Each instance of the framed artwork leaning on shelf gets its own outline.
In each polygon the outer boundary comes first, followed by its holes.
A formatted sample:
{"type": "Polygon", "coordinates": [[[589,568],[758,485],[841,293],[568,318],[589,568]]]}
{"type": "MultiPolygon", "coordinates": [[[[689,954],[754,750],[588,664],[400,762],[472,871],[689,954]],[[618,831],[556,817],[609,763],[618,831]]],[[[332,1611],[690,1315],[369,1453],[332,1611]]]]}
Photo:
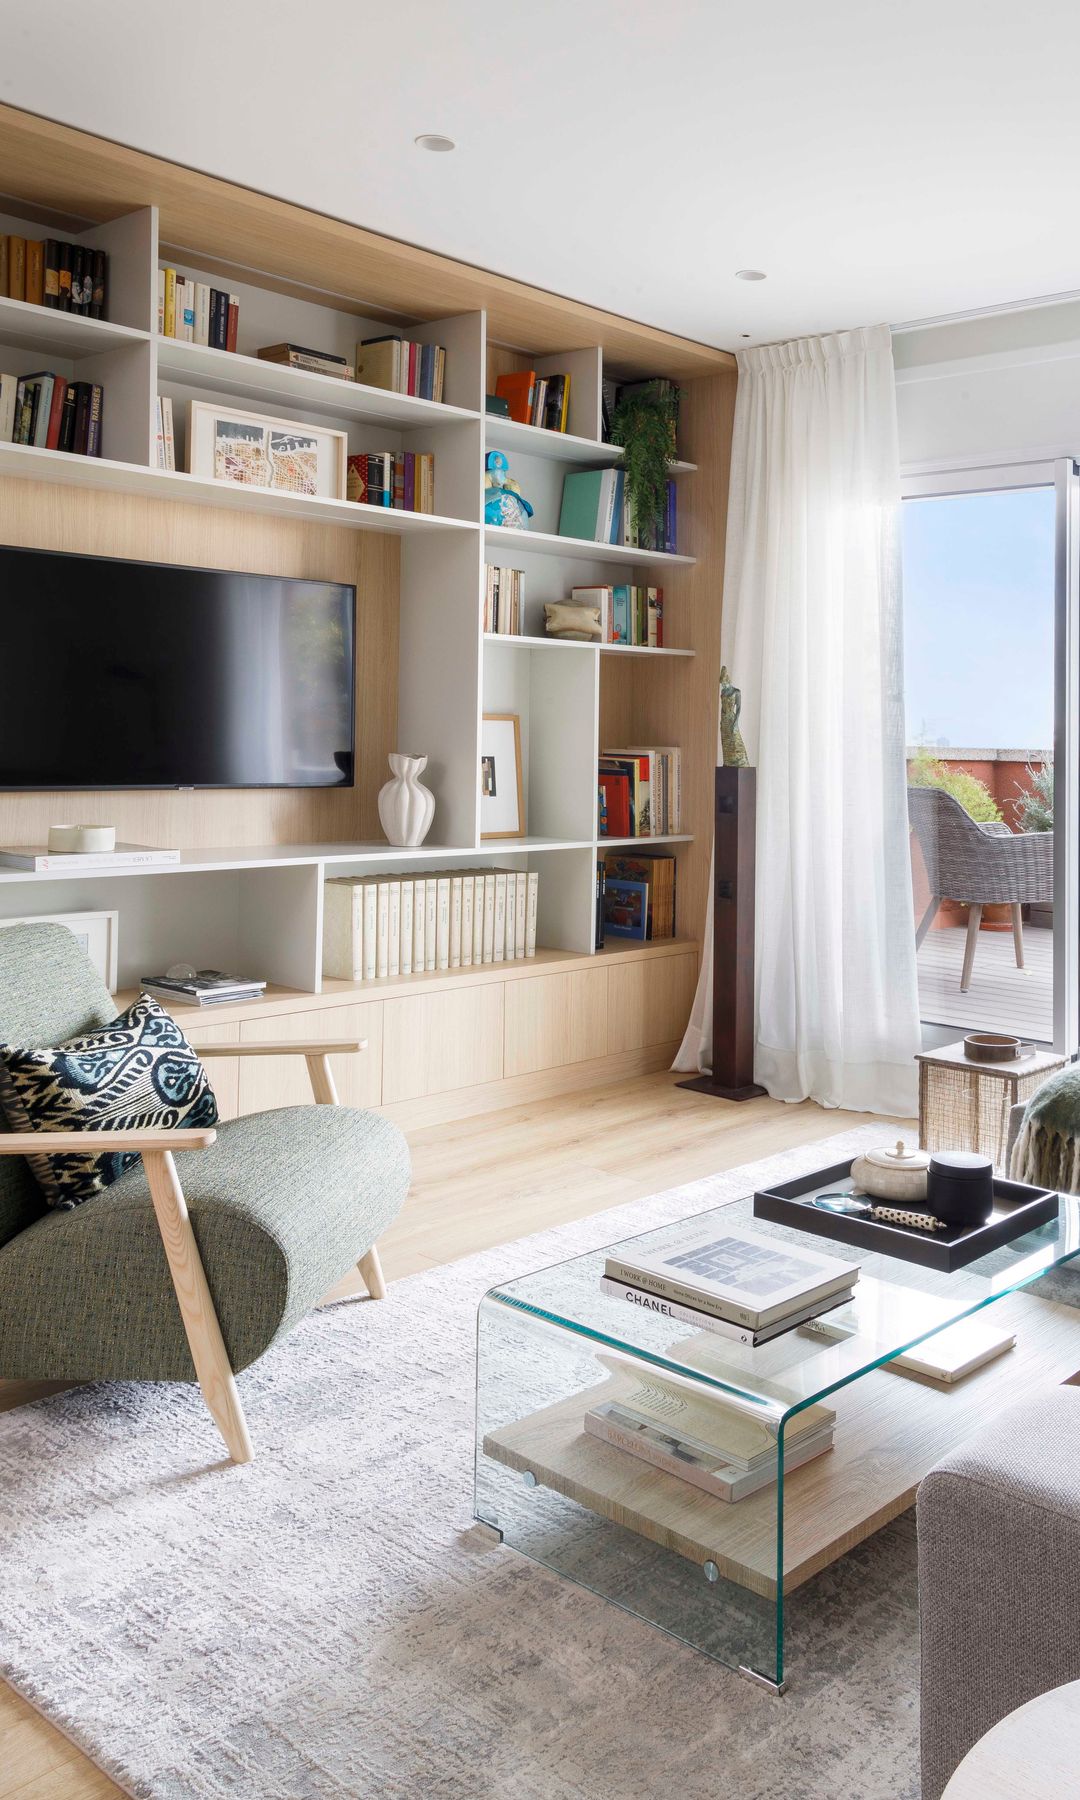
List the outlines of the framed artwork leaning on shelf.
{"type": "Polygon", "coordinates": [[[346,432],[237,410],[221,404],[194,401],[190,403],[188,437],[188,471],[198,476],[276,491],[337,499],[345,499],[348,438],[346,432]]]}
{"type": "Polygon", "coordinates": [[[82,913],[31,915],[0,919],[0,929],[16,925],[54,923],[61,925],[70,931],[110,993],[115,993],[118,985],[117,961],[118,947],[118,910],[102,910],[82,913]]]}
{"type": "Polygon", "coordinates": [[[480,787],[481,839],[521,837],[525,835],[525,817],[519,716],[514,714],[483,714],[480,747],[480,787]]]}

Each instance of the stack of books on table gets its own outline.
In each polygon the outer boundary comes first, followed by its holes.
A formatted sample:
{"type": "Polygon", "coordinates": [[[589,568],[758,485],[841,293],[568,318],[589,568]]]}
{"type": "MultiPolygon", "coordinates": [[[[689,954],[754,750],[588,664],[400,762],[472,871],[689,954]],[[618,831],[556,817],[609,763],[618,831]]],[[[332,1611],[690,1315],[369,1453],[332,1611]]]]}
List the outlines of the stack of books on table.
{"type": "Polygon", "coordinates": [[[265,979],[240,978],[217,970],[201,970],[187,978],[155,975],[141,977],[141,986],[144,991],[162,1002],[203,1007],[243,1001],[261,996],[267,984],[265,979]]]}
{"type": "MultiPolygon", "coordinates": [[[[598,1358],[612,1372],[611,1398],[593,1407],[584,1417],[585,1432],[726,1502],[737,1502],[775,1482],[778,1472],[777,1435],[762,1418],[672,1372],[648,1369],[617,1353],[604,1353],[598,1358]]],[[[785,1475],[833,1447],[835,1415],[832,1409],[816,1403],[790,1419],[784,1429],[784,1469],[785,1475]]]]}
{"type": "Polygon", "coordinates": [[[539,874],[489,868],[481,870],[434,871],[424,876],[338,877],[325,882],[323,972],[327,978],[359,982],[512,960],[535,956],[539,874]]]}
{"type": "Polygon", "coordinates": [[[737,1342],[757,1346],[850,1300],[859,1277],[858,1264],[808,1251],[780,1240],[723,1226],[715,1221],[705,1230],[700,1229],[661,1251],[635,1253],[633,1246],[607,1256],[602,1284],[604,1291],[648,1312],[710,1331],[737,1342]]]}

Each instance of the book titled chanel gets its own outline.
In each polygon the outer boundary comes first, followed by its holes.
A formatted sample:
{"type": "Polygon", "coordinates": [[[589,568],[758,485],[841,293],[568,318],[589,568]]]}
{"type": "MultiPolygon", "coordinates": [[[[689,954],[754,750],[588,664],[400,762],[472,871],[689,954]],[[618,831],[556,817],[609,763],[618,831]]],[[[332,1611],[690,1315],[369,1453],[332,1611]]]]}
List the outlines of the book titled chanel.
{"type": "Polygon", "coordinates": [[[859,1278],[859,1265],[787,1245],[784,1241],[730,1229],[716,1223],[660,1251],[635,1251],[631,1245],[608,1256],[605,1265],[606,1278],[757,1331],[797,1311],[827,1305],[832,1296],[848,1292],[859,1278]]]}

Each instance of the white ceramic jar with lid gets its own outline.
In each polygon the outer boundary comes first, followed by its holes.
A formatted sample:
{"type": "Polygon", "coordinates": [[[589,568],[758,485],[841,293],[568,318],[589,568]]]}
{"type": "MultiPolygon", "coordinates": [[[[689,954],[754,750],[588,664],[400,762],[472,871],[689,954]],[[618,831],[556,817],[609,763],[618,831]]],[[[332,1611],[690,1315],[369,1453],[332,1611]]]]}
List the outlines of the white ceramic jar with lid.
{"type": "Polygon", "coordinates": [[[925,1203],[927,1192],[927,1174],[930,1158],[928,1153],[917,1149],[909,1150],[901,1138],[892,1146],[872,1149],[857,1157],[852,1163],[851,1176],[856,1187],[875,1199],[903,1204],[925,1203]]]}

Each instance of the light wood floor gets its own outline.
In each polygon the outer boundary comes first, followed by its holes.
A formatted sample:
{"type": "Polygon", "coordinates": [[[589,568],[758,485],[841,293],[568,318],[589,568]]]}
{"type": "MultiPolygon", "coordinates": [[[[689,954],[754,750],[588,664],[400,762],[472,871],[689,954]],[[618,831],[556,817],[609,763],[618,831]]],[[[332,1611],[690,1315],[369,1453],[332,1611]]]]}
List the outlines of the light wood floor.
{"type": "MultiPolygon", "coordinates": [[[[866,1123],[867,1116],[763,1099],[736,1106],[680,1090],[673,1075],[663,1073],[411,1133],[415,1182],[404,1212],[381,1243],[384,1272],[392,1280],[593,1212],[866,1123]]],[[[10,1688],[0,1682],[0,1800],[97,1800],[123,1792],[10,1688]]],[[[47,1389],[0,1382],[0,1410],[22,1403],[47,1389]]],[[[360,1285],[349,1280],[334,1291],[336,1296],[360,1285]]]]}

